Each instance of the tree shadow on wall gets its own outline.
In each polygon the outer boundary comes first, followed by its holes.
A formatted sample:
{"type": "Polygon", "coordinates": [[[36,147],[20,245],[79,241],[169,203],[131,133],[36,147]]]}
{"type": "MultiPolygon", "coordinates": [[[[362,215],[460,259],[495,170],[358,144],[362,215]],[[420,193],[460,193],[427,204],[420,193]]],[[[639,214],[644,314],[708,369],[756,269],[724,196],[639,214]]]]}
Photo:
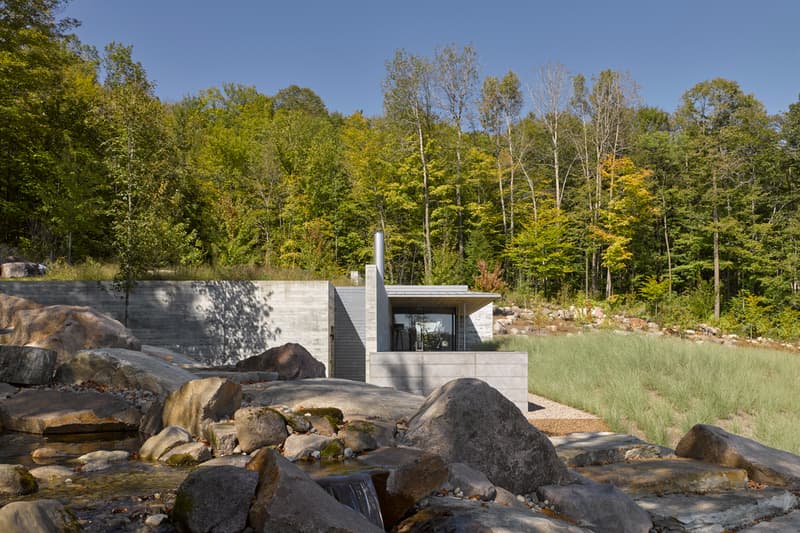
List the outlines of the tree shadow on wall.
{"type": "Polygon", "coordinates": [[[201,321],[204,336],[211,341],[197,356],[206,364],[213,366],[232,364],[244,357],[260,353],[267,349],[268,343],[277,339],[281,332],[280,328],[276,327],[271,317],[273,309],[269,302],[273,292],[260,291],[257,283],[250,281],[208,281],[194,283],[195,302],[194,309],[201,321]]]}

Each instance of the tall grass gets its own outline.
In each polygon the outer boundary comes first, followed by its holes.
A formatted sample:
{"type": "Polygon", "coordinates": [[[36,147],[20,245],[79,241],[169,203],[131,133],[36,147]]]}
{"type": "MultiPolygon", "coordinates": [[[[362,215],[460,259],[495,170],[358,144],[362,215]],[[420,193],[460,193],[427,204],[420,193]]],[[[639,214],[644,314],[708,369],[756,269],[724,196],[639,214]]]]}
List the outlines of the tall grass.
{"type": "Polygon", "coordinates": [[[501,342],[500,349],[529,352],[529,391],[599,415],[616,431],[640,433],[650,441],[674,447],[678,439],[696,423],[716,424],[774,447],[800,454],[800,355],[785,352],[694,343],[677,339],[599,332],[582,335],[551,337],[512,337],[501,342]]]}

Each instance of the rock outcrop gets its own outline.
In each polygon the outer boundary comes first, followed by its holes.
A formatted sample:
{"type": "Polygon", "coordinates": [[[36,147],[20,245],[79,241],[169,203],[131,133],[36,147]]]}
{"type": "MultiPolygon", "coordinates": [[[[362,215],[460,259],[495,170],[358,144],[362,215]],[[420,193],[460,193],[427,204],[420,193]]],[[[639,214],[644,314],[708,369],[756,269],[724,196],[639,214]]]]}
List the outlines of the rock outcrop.
{"type": "Polygon", "coordinates": [[[110,347],[140,350],[141,344],[133,334],[119,322],[88,307],[61,305],[44,306],[34,302],[0,293],[0,326],[12,329],[11,333],[0,335],[0,343],[5,344],[34,346],[55,351],[61,360],[83,349],[110,347]]]}
{"type": "Polygon", "coordinates": [[[288,343],[281,346],[271,348],[260,354],[240,361],[236,364],[236,368],[241,370],[275,372],[280,380],[294,380],[312,378],[325,378],[325,366],[311,355],[302,345],[294,343],[288,343]]]}
{"type": "Polygon", "coordinates": [[[46,385],[52,382],[56,368],[57,356],[56,351],[28,346],[6,345],[0,345],[0,382],[23,386],[46,385]]]}
{"type": "Polygon", "coordinates": [[[404,442],[440,455],[447,463],[462,462],[485,474],[493,484],[506,488],[516,494],[528,494],[543,485],[559,484],[568,479],[567,471],[559,459],[551,442],[527,421],[520,411],[498,391],[481,380],[465,378],[453,380],[433,391],[409,422],[404,442]]]}
{"type": "Polygon", "coordinates": [[[207,378],[189,381],[168,396],[165,400],[162,415],[162,421],[164,426],[174,425],[182,427],[188,431],[194,436],[202,436],[204,424],[231,418],[241,405],[242,393],[241,385],[221,378],[207,378]]]}
{"type": "Polygon", "coordinates": [[[691,458],[719,465],[745,469],[752,480],[778,486],[784,486],[794,489],[800,489],[800,456],[765,446],[750,439],[732,434],[716,426],[697,424],[679,442],[675,452],[678,456],[691,458]]]}

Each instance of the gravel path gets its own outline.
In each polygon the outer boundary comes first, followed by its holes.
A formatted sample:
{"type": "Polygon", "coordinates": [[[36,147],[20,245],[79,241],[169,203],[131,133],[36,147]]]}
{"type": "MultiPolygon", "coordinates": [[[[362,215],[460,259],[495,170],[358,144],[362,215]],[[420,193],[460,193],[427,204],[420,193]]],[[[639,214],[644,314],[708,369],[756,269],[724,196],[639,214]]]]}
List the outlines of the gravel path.
{"type": "Polygon", "coordinates": [[[551,435],[561,435],[574,432],[584,432],[609,431],[609,427],[600,417],[560,403],[555,402],[543,397],[528,393],[529,409],[527,415],[527,419],[540,430],[551,435]]]}

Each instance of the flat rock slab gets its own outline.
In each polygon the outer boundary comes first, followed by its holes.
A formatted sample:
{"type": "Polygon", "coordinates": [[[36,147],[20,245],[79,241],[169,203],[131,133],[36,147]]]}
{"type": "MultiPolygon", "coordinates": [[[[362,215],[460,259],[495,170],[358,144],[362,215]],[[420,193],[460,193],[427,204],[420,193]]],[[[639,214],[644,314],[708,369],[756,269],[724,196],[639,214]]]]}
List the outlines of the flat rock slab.
{"type": "Polygon", "coordinates": [[[783,533],[795,531],[800,531],[800,511],[794,511],[785,515],[773,518],[768,521],[761,522],[751,527],[740,530],[740,533],[783,533]]]}
{"type": "Polygon", "coordinates": [[[619,463],[633,460],[661,458],[667,451],[660,447],[641,440],[631,435],[603,432],[583,432],[550,438],[560,459],[569,467],[578,467],[619,463]]]}
{"type": "Polygon", "coordinates": [[[343,379],[319,378],[290,381],[282,381],[243,385],[243,405],[259,405],[266,406],[283,404],[295,408],[299,406],[306,407],[336,407],[342,410],[346,418],[375,418],[393,421],[412,417],[424,401],[424,397],[391,389],[343,379]]]}
{"type": "Polygon", "coordinates": [[[663,459],[661,460],[643,461],[577,468],[576,472],[594,481],[602,483],[611,483],[630,495],[665,494],[690,492],[703,493],[744,488],[748,480],[746,470],[723,467],[695,461],[678,459],[663,459]]]}
{"type": "Polygon", "coordinates": [[[74,384],[90,381],[116,388],[127,389],[143,389],[161,395],[167,394],[177,389],[184,383],[198,378],[194,374],[184,369],[142,352],[119,348],[99,348],[101,349],[83,350],[65,361],[59,368],[56,374],[56,380],[63,383],[74,384]]]}
{"type": "Polygon", "coordinates": [[[47,434],[87,433],[117,431],[133,431],[138,429],[141,416],[140,412],[122,399],[114,396],[92,391],[78,392],[27,389],[21,391],[10,398],[0,400],[0,420],[6,429],[28,433],[47,434]]]}
{"type": "Polygon", "coordinates": [[[257,371],[233,371],[218,369],[213,369],[205,368],[203,369],[193,369],[192,372],[201,378],[214,377],[218,377],[242,384],[249,383],[270,382],[279,380],[277,372],[257,371]]]}
{"type": "MultiPolygon", "coordinates": [[[[797,507],[798,503],[797,497],[786,491],[779,489],[767,489],[763,490],[747,490],[700,495],[694,494],[675,494],[658,497],[636,499],[637,504],[651,515],[656,527],[668,531],[696,531],[711,532],[738,529],[775,515],[784,514],[797,507]]],[[[797,531],[797,529],[784,529],[780,531],[797,531]]]]}
{"type": "Polygon", "coordinates": [[[395,530],[399,533],[411,533],[417,531],[429,531],[506,532],[574,533],[588,533],[589,530],[578,527],[567,522],[525,509],[503,506],[495,503],[437,497],[431,499],[431,504],[400,523],[395,530]]]}

